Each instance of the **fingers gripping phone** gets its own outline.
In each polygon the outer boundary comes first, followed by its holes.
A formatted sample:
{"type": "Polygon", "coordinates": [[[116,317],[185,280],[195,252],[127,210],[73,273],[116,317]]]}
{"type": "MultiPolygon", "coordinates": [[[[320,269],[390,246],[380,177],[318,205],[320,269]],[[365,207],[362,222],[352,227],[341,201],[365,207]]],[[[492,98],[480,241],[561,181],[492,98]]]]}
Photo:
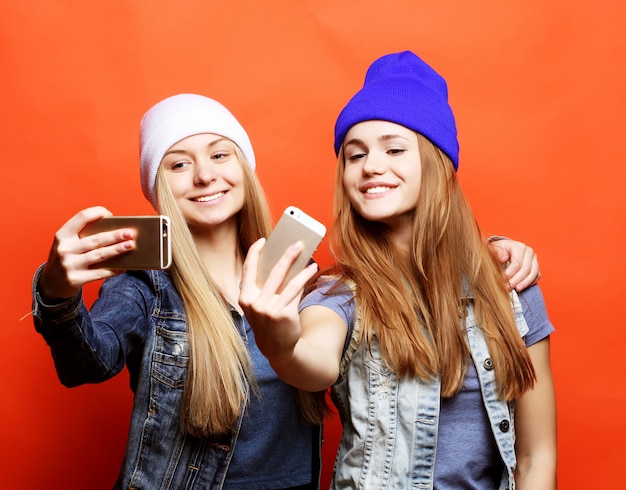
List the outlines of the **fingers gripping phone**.
{"type": "Polygon", "coordinates": [[[170,224],[169,217],[162,216],[112,216],[103,218],[87,224],[79,234],[80,238],[102,232],[125,228],[133,228],[136,232],[136,248],[132,250],[93,265],[92,268],[99,268],[132,270],[167,269],[171,263],[171,247],[170,224]]]}
{"type": "Polygon", "coordinates": [[[294,206],[289,206],[283,213],[277,224],[264,245],[259,256],[257,276],[257,282],[259,286],[263,285],[272,269],[290,245],[298,241],[302,241],[303,248],[300,254],[292,264],[283,282],[278,289],[279,293],[289,281],[306,267],[315,251],[326,233],[326,227],[321,223],[294,206]]]}

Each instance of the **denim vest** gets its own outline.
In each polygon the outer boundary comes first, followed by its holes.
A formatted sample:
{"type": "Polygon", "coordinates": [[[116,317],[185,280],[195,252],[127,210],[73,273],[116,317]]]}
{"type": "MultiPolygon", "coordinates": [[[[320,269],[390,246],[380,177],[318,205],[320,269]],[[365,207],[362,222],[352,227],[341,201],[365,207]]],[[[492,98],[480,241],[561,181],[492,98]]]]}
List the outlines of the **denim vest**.
{"type": "MultiPolygon", "coordinates": [[[[184,308],[182,302],[167,273],[160,271],[143,271],[131,272],[106,280],[89,314],[80,296],[56,305],[44,305],[36,289],[41,267],[35,276],[33,287],[35,326],[52,350],[58,376],[63,384],[69,387],[87,383],[97,383],[113,377],[127,366],[134,398],[126,452],[115,489],[222,489],[244,417],[240,417],[230,434],[220,437],[195,438],[180,431],[180,409],[189,356],[184,308]],[[97,318],[97,328],[91,321],[97,318]]],[[[296,418],[291,416],[284,419],[283,445],[289,450],[293,432],[299,431],[300,443],[313,444],[313,471],[311,477],[314,486],[318,481],[319,437],[318,428],[312,427],[305,434],[296,418]]],[[[281,383],[281,403],[289,403],[284,399],[298,399],[293,387],[281,383]]],[[[233,319],[243,339],[247,343],[244,319],[233,310],[233,319]]],[[[285,408],[292,415],[295,408],[285,408]]]]}
{"type": "MultiPolygon", "coordinates": [[[[332,489],[433,489],[440,403],[440,382],[438,378],[428,381],[407,377],[400,378],[386,366],[381,354],[380,345],[374,332],[370,348],[366,342],[358,342],[360,325],[358,304],[351,338],[341,362],[341,374],[331,393],[343,424],[343,433],[336,460],[332,489]]],[[[459,308],[461,326],[465,316],[465,330],[472,359],[478,373],[483,400],[500,455],[505,467],[499,489],[515,489],[514,472],[516,465],[514,423],[514,405],[498,398],[493,366],[482,330],[476,323],[471,300],[469,308],[459,308]]],[[[512,291],[513,308],[518,331],[522,337],[529,331],[516,293],[512,291]]]]}

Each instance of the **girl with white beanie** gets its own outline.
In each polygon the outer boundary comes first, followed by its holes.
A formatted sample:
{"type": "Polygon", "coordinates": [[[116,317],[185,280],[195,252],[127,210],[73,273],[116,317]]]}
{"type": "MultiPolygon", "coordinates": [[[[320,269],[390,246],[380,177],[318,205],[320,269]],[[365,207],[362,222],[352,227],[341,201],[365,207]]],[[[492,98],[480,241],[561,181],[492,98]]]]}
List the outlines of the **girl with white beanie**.
{"type": "MultiPolygon", "coordinates": [[[[254,172],[255,157],[248,135],[234,116],[220,103],[196,94],[177,94],[154,105],[141,120],[140,171],[143,192],[159,214],[170,216],[173,265],[168,269],[119,272],[97,267],[99,262],[135,248],[134,231],[128,228],[80,238],[80,231],[88,224],[112,213],[102,207],[87,208],[74,216],[57,231],[48,261],[36,272],[33,287],[35,325],[51,349],[60,381],[67,386],[103,382],[128,367],[134,400],[126,452],[115,488],[136,489],[253,489],[318,488],[319,476],[320,427],[307,421],[300,413],[297,390],[281,381],[257,347],[249,325],[237,302],[243,262],[249,246],[271,230],[270,214],[263,192],[254,172]],[[85,283],[106,278],[90,312],[81,299],[81,288],[85,283]]],[[[91,486],[94,482],[71,482],[76,486],[91,486]]]]}

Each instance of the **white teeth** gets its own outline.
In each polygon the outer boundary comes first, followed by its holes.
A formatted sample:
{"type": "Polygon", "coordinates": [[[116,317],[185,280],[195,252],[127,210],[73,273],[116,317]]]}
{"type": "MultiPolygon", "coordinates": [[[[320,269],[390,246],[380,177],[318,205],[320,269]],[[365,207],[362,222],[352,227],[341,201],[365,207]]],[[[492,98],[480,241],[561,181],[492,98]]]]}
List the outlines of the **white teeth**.
{"type": "Polygon", "coordinates": [[[370,188],[365,191],[367,195],[368,194],[374,194],[383,193],[389,190],[390,188],[391,187],[382,186],[378,186],[380,187],[376,187],[370,188]]]}
{"type": "Polygon", "coordinates": [[[221,193],[214,194],[210,196],[204,196],[193,199],[197,202],[209,202],[217,199],[223,196],[225,192],[219,192],[221,193]]]}

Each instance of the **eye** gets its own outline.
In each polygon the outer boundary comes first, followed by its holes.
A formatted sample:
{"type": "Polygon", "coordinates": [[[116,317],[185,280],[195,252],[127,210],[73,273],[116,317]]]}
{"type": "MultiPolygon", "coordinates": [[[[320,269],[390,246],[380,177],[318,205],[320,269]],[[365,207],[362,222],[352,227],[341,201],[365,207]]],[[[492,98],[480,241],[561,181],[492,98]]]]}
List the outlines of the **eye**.
{"type": "Polygon", "coordinates": [[[403,148],[392,148],[388,150],[387,149],[387,153],[391,155],[399,155],[403,154],[406,150],[403,148]]]}
{"type": "Polygon", "coordinates": [[[367,154],[363,152],[359,153],[354,153],[346,155],[346,156],[345,160],[351,162],[355,162],[367,156],[367,154]]]}
{"type": "Polygon", "coordinates": [[[173,162],[170,166],[171,170],[179,170],[184,168],[190,165],[191,163],[190,161],[186,160],[180,160],[173,162]]]}
{"type": "Polygon", "coordinates": [[[212,154],[211,157],[212,160],[221,161],[228,159],[230,155],[230,153],[225,151],[220,151],[212,154]]]}

